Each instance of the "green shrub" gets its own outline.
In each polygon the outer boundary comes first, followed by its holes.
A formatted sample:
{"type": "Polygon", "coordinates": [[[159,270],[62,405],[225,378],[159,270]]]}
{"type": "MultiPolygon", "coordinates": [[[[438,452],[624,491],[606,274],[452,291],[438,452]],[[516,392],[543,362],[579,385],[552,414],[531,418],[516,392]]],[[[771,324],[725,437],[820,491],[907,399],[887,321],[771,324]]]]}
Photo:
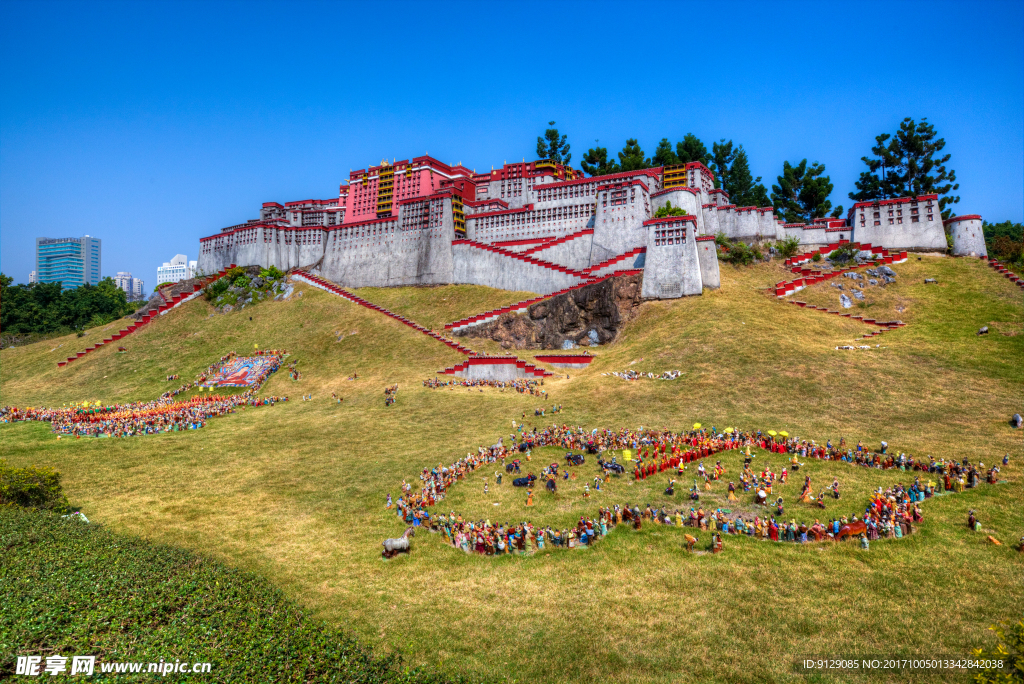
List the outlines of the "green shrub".
{"type": "Polygon", "coordinates": [[[9,465],[6,460],[0,458],[0,506],[11,505],[42,510],[49,510],[59,513],[66,513],[71,509],[60,485],[60,473],[48,467],[29,466],[22,469],[9,465]]]}
{"type": "Polygon", "coordinates": [[[667,202],[665,206],[657,210],[654,215],[654,218],[661,218],[673,216],[682,216],[687,215],[687,211],[680,207],[673,207],[671,202],[667,202]]]}
{"type": "Polygon", "coordinates": [[[732,243],[730,239],[720,230],[715,236],[715,242],[718,247],[731,247],[732,243]]]}
{"type": "Polygon", "coordinates": [[[856,247],[851,244],[846,244],[838,248],[829,254],[829,260],[835,263],[844,263],[854,260],[860,251],[859,247],[856,247]]]}
{"type": "Polygon", "coordinates": [[[979,648],[973,651],[974,657],[981,660],[1001,660],[1009,666],[1004,669],[986,669],[975,675],[974,681],[979,684],[1010,684],[1024,681],[1024,620],[1019,619],[1015,622],[1005,620],[989,628],[999,637],[999,642],[993,650],[989,651],[979,648]]]}
{"type": "Polygon", "coordinates": [[[235,266],[237,267],[232,268],[227,271],[225,276],[228,281],[233,281],[240,276],[245,275],[245,269],[242,267],[235,266]]]}
{"type": "Polygon", "coordinates": [[[1024,242],[1015,241],[1011,238],[1007,236],[999,236],[994,240],[991,251],[992,255],[997,259],[1003,262],[1012,263],[1021,261],[1024,250],[1024,242]]]}
{"type": "Polygon", "coordinates": [[[247,276],[243,274],[232,280],[232,285],[239,288],[245,288],[249,287],[251,281],[247,276]]]}
{"type": "Polygon", "coordinates": [[[822,258],[820,253],[816,253],[811,257],[811,261],[816,263],[821,261],[823,259],[822,258]]]}
{"type": "Polygon", "coordinates": [[[262,269],[260,273],[260,277],[264,279],[276,280],[284,277],[284,273],[279,270],[276,266],[272,266],[266,269],[262,269]]]}
{"type": "Polygon", "coordinates": [[[5,648],[0,652],[0,678],[13,675],[16,655],[96,655],[98,675],[101,662],[157,662],[162,658],[211,663],[211,673],[193,681],[240,682],[358,682],[368,684],[466,682],[466,678],[457,674],[449,676],[432,669],[404,667],[400,655],[376,654],[349,633],[308,616],[265,579],[183,550],[120,535],[101,527],[63,519],[51,513],[6,507],[0,509],[0,626],[5,648]]]}
{"type": "Polygon", "coordinates": [[[154,289],[154,292],[163,288],[166,287],[173,285],[175,283],[168,281],[167,281],[157,285],[154,289]]]}
{"type": "Polygon", "coordinates": [[[225,293],[228,289],[230,284],[227,278],[222,278],[207,287],[207,299],[211,300],[225,293]]]}
{"type": "Polygon", "coordinates": [[[755,247],[751,248],[741,241],[730,244],[722,260],[737,266],[749,266],[757,259],[761,259],[761,254],[759,249],[755,247]]]}
{"type": "Polygon", "coordinates": [[[795,236],[790,236],[776,243],[776,248],[782,258],[790,258],[794,256],[799,252],[800,246],[800,240],[795,236]]]}

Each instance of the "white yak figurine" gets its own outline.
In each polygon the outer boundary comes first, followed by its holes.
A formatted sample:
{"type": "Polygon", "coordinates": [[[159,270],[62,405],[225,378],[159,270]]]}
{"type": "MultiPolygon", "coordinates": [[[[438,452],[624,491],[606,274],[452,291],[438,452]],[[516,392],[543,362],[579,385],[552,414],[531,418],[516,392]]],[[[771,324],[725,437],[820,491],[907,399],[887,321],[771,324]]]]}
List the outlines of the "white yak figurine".
{"type": "Polygon", "coordinates": [[[415,536],[414,528],[411,526],[405,530],[401,537],[385,539],[382,543],[384,549],[382,553],[384,558],[392,558],[400,552],[409,552],[410,548],[410,537],[415,536]]]}

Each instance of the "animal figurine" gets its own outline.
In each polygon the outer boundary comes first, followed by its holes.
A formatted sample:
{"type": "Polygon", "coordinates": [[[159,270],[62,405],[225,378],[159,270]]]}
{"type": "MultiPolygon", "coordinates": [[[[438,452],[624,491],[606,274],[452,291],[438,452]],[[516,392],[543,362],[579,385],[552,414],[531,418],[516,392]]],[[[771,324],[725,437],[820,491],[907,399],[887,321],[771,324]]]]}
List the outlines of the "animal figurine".
{"type": "Polygon", "coordinates": [[[415,533],[414,528],[410,525],[401,536],[402,537],[386,539],[382,542],[384,549],[381,556],[385,559],[391,558],[402,552],[408,553],[410,550],[410,539],[415,533]]]}
{"type": "Polygon", "coordinates": [[[858,535],[866,533],[867,528],[865,523],[859,520],[858,521],[854,521],[842,526],[836,536],[836,540],[839,541],[848,536],[855,537],[858,535]]]}

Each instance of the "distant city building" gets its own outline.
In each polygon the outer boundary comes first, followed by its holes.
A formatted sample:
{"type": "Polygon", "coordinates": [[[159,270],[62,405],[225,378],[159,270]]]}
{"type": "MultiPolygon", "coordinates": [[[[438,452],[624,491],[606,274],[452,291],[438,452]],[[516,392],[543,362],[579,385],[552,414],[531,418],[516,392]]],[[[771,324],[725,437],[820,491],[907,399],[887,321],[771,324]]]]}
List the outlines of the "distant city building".
{"type": "Polygon", "coordinates": [[[34,270],[30,272],[29,277],[29,283],[31,284],[36,282],[36,271],[34,270]]]}
{"type": "Polygon", "coordinates": [[[157,283],[177,282],[195,277],[197,269],[197,260],[189,261],[186,255],[182,254],[178,254],[169,261],[165,263],[157,269],[157,283]]]}
{"type": "Polygon", "coordinates": [[[87,284],[98,285],[101,275],[101,240],[87,235],[80,238],[36,238],[36,259],[35,282],[44,283],[60,282],[64,290],[78,287],[87,284]]]}
{"type": "Polygon", "coordinates": [[[114,279],[116,286],[125,292],[129,301],[133,301],[141,299],[143,295],[143,288],[144,284],[142,279],[134,278],[130,272],[118,272],[114,279]]]}

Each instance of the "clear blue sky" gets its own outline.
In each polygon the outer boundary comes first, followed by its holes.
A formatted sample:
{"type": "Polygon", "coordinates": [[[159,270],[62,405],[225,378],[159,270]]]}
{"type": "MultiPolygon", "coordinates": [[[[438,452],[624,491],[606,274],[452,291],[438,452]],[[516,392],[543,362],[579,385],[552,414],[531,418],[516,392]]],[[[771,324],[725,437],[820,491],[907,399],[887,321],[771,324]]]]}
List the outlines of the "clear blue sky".
{"type": "Polygon", "coordinates": [[[785,161],[823,161],[836,188],[831,201],[844,205],[877,133],[894,131],[902,117],[928,117],[946,141],[961,186],[958,213],[981,213],[988,221],[1022,220],[1024,196],[1024,5],[1020,2],[739,3],[397,2],[305,3],[88,3],[6,2],[0,5],[0,268],[23,283],[34,264],[34,238],[91,235],[103,239],[103,275],[129,269],[152,290],[157,266],[179,252],[196,259],[199,238],[258,215],[261,202],[333,197],[351,169],[423,153],[480,170],[535,155],[535,140],[552,118],[571,141],[574,166],[595,140],[616,153],[628,137],[637,137],[649,155],[663,136],[675,142],[691,131],[707,143],[726,137],[746,146],[753,170],[770,188],[785,161]]]}

